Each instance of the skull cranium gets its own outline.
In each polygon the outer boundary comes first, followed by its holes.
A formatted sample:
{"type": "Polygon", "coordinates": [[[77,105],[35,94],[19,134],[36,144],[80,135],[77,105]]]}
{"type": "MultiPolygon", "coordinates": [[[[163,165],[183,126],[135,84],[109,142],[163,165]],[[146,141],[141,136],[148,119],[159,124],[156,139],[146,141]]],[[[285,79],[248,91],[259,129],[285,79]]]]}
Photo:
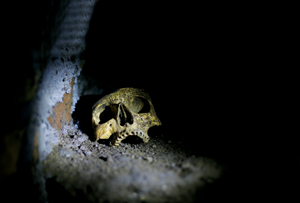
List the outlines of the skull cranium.
{"type": "Polygon", "coordinates": [[[108,139],[112,136],[113,146],[117,146],[128,136],[132,136],[134,135],[139,137],[146,143],[149,141],[148,130],[151,127],[155,125],[161,125],[161,122],[156,115],[153,105],[149,96],[144,90],[133,88],[121,88],[110,94],[105,96],[98,101],[96,103],[93,107],[92,116],[92,123],[95,134],[96,140],[103,139],[108,139]]]}

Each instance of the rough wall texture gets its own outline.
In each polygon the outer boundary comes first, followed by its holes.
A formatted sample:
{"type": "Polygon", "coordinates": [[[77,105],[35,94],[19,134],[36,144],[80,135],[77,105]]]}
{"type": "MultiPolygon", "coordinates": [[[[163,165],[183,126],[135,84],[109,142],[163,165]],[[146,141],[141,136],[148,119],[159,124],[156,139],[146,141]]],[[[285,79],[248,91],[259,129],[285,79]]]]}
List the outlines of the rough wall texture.
{"type": "MultiPolygon", "coordinates": [[[[79,97],[77,84],[78,82],[77,78],[80,74],[82,62],[81,55],[85,48],[85,36],[88,29],[90,19],[95,1],[83,0],[72,0],[65,9],[64,18],[57,32],[59,34],[49,54],[49,59],[45,69],[41,77],[41,81],[38,87],[36,96],[33,102],[33,106],[30,120],[30,124],[27,129],[27,151],[32,151],[33,158],[37,160],[31,160],[36,163],[35,172],[35,181],[40,187],[41,199],[46,200],[45,182],[40,170],[40,164],[51,151],[53,145],[58,145],[60,131],[63,126],[71,121],[71,114],[79,97]]],[[[29,157],[28,159],[33,159],[29,157]]]]}
{"type": "Polygon", "coordinates": [[[12,86],[5,80],[1,80],[1,87],[4,87],[2,92],[5,97],[2,102],[5,107],[4,112],[5,118],[4,127],[0,137],[0,183],[15,174],[18,170],[18,159],[22,164],[24,158],[29,160],[32,155],[24,155],[26,150],[23,143],[27,141],[26,130],[27,126],[30,121],[31,110],[33,108],[33,103],[42,73],[45,69],[47,60],[54,44],[59,34],[61,23],[65,16],[66,8],[70,0],[62,1],[47,0],[43,1],[34,0],[29,2],[22,1],[20,2],[12,2],[12,5],[3,6],[8,9],[12,9],[10,13],[13,17],[8,20],[4,20],[7,25],[3,25],[6,29],[5,34],[9,34],[5,37],[3,49],[5,51],[5,60],[12,63],[6,70],[5,74],[6,78],[15,80],[12,86]],[[24,29],[24,33],[19,31],[24,29]],[[21,153],[21,158],[18,157],[21,153]]]}
{"type": "Polygon", "coordinates": [[[66,123],[70,123],[72,121],[71,114],[72,100],[73,86],[74,82],[74,78],[73,78],[70,84],[71,92],[69,93],[65,93],[63,97],[63,101],[61,102],[59,102],[52,108],[53,114],[50,115],[47,120],[48,120],[52,127],[56,129],[60,134],[61,136],[61,129],[62,129],[64,124],[66,123]]]}

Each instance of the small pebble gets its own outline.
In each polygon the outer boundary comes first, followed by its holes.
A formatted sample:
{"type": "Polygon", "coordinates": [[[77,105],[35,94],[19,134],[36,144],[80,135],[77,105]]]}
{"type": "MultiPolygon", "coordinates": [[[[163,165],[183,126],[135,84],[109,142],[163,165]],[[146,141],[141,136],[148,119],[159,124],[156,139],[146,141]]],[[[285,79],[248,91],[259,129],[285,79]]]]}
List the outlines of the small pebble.
{"type": "Polygon", "coordinates": [[[153,163],[153,158],[151,157],[143,157],[143,159],[151,163],[152,161],[153,163]]]}
{"type": "Polygon", "coordinates": [[[78,137],[78,141],[82,142],[86,140],[87,140],[87,136],[85,135],[81,135],[83,136],[78,137]]]}
{"type": "Polygon", "coordinates": [[[93,153],[91,151],[87,151],[86,154],[88,156],[89,156],[93,153]]]}

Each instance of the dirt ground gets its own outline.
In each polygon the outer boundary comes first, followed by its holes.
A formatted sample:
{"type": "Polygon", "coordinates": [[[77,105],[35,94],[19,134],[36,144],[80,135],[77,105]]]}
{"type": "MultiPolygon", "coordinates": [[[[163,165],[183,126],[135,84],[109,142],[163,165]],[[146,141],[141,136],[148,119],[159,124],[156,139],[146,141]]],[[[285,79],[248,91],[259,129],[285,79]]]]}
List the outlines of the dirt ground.
{"type": "Polygon", "coordinates": [[[43,161],[42,170],[46,178],[46,188],[48,195],[48,202],[95,202],[197,202],[205,199],[210,192],[205,189],[214,185],[223,174],[223,167],[214,160],[196,155],[188,150],[188,146],[184,146],[181,142],[174,142],[167,139],[157,131],[149,135],[151,140],[147,143],[143,143],[138,137],[133,136],[126,139],[117,147],[109,147],[109,140],[91,141],[90,135],[83,133],[76,124],[70,124],[65,126],[59,145],[55,146],[51,154],[43,161]]]}

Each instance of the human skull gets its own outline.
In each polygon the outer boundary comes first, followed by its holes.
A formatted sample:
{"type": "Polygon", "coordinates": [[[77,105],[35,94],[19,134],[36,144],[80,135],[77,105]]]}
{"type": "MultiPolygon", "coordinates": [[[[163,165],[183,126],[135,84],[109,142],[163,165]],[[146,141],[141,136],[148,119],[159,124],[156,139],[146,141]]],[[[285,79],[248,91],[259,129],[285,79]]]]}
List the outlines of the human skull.
{"type": "Polygon", "coordinates": [[[100,139],[108,139],[112,136],[112,146],[118,146],[126,137],[134,135],[140,137],[145,144],[149,141],[149,137],[147,133],[149,128],[155,125],[161,125],[161,122],[157,116],[150,98],[148,94],[144,90],[133,88],[121,88],[110,94],[105,96],[95,103],[93,107],[92,116],[92,125],[95,133],[95,137],[96,141],[100,139]]]}

